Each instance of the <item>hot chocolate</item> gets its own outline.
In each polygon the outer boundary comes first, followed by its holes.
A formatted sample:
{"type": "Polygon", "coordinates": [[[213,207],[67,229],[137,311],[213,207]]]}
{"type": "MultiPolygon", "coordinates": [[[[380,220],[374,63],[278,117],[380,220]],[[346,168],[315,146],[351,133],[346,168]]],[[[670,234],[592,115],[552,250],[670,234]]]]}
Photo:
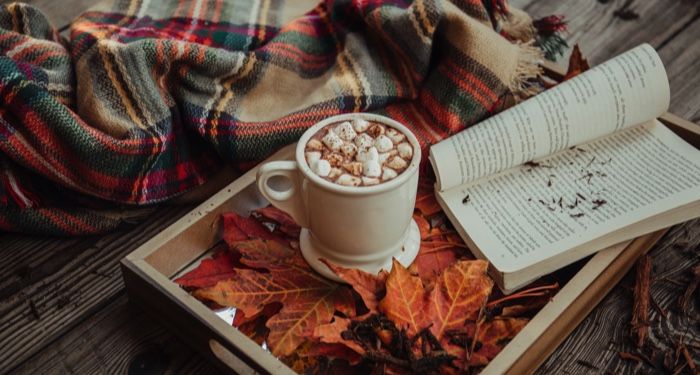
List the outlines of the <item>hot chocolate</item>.
{"type": "Polygon", "coordinates": [[[317,175],[331,182],[346,186],[371,186],[394,179],[408,167],[413,157],[413,147],[404,134],[398,130],[387,125],[357,118],[350,121],[331,124],[319,130],[307,143],[305,149],[305,159],[312,171],[317,175]]]}

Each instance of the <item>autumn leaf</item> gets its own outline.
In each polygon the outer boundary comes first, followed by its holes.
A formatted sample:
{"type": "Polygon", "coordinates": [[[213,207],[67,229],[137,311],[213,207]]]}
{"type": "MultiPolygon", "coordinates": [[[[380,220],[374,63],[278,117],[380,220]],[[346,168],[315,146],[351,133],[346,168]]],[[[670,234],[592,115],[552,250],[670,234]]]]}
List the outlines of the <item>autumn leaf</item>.
{"type": "Polygon", "coordinates": [[[232,246],[238,242],[250,239],[257,239],[274,240],[283,244],[287,244],[289,240],[271,232],[271,231],[253,217],[243,217],[235,213],[222,213],[223,232],[222,235],[224,242],[232,246]]]}
{"type": "Polygon", "coordinates": [[[232,324],[236,328],[254,341],[260,345],[264,342],[269,333],[269,329],[266,324],[270,317],[278,313],[282,306],[280,303],[270,303],[272,304],[265,305],[263,309],[255,315],[248,317],[240,310],[236,311],[232,324]]]}
{"type": "Polygon", "coordinates": [[[241,253],[241,262],[249,266],[268,270],[270,272],[262,272],[252,269],[236,269],[236,279],[219,282],[215,286],[197,290],[192,295],[201,300],[214,302],[222,306],[236,307],[247,316],[253,316],[263,310],[264,306],[277,301],[283,305],[282,309],[267,321],[266,326],[270,329],[267,342],[273,354],[280,356],[290,355],[313,331],[314,327],[330,322],[336,310],[350,317],[355,315],[355,302],[351,291],[347,286],[325,279],[310,268],[297,251],[281,246],[276,241],[256,240],[233,242],[233,247],[241,253]]]}
{"type": "Polygon", "coordinates": [[[298,250],[291,249],[289,246],[283,244],[278,241],[263,239],[254,239],[250,240],[234,242],[229,246],[241,254],[241,263],[254,268],[264,268],[269,270],[273,268],[285,268],[291,266],[308,267],[307,263],[300,255],[298,250]]]}
{"type": "Polygon", "coordinates": [[[279,231],[292,238],[299,238],[301,228],[287,213],[273,206],[268,206],[263,208],[255,210],[254,213],[258,215],[262,218],[276,223],[279,231]]]}
{"type": "Polygon", "coordinates": [[[417,214],[413,214],[413,218],[417,224],[419,229],[420,235],[421,240],[425,240],[430,236],[431,232],[431,228],[430,223],[426,220],[424,216],[417,214]]]}
{"type": "Polygon", "coordinates": [[[347,340],[342,337],[342,333],[350,329],[352,321],[351,319],[343,318],[335,316],[333,322],[326,324],[317,326],[314,330],[313,337],[318,337],[320,342],[328,344],[337,344],[345,346],[358,354],[365,354],[364,348],[356,342],[352,340],[347,340]]]}
{"type": "Polygon", "coordinates": [[[215,285],[218,281],[230,279],[234,277],[235,273],[234,269],[238,264],[236,255],[227,248],[226,244],[220,244],[215,249],[211,259],[203,259],[197,267],[184,275],[174,280],[179,285],[184,288],[189,289],[205,288],[215,285]]]}
{"type": "Polygon", "coordinates": [[[587,59],[584,58],[581,52],[578,43],[573,48],[569,60],[569,64],[568,69],[563,81],[570,79],[590,69],[587,59]]]}
{"type": "Polygon", "coordinates": [[[418,254],[412,266],[415,267],[419,275],[424,282],[427,282],[440,274],[443,270],[456,262],[460,254],[464,252],[464,250],[451,246],[435,246],[428,243],[422,243],[418,254]]]}
{"type": "Polygon", "coordinates": [[[421,212],[424,217],[429,217],[438,213],[442,211],[442,210],[435,197],[434,191],[430,185],[424,184],[419,187],[416,199],[415,208],[421,212]]]}
{"type": "Polygon", "coordinates": [[[381,301],[379,305],[379,310],[395,323],[397,327],[406,329],[411,337],[427,326],[426,304],[424,287],[420,278],[413,275],[394,258],[391,272],[389,274],[386,284],[386,295],[381,301]]]}
{"type": "Polygon", "coordinates": [[[430,294],[427,312],[433,323],[430,329],[438,340],[442,338],[445,332],[462,329],[468,320],[476,320],[479,313],[484,307],[493,287],[493,282],[486,274],[488,263],[480,260],[472,261],[459,261],[442,272],[430,294]]]}
{"type": "Polygon", "coordinates": [[[386,281],[388,276],[387,271],[381,270],[377,276],[359,269],[351,269],[342,267],[334,264],[324,259],[321,260],[339,277],[353,288],[360,296],[368,310],[373,313],[377,312],[379,302],[378,298],[384,294],[386,281]]]}
{"type": "MultiPolygon", "coordinates": [[[[469,361],[469,366],[483,366],[489,363],[507,344],[511,340],[522,330],[528,322],[528,319],[516,318],[501,318],[481,323],[476,338],[475,350],[471,355],[469,361]]],[[[472,335],[476,328],[474,323],[467,332],[472,335]]]]}

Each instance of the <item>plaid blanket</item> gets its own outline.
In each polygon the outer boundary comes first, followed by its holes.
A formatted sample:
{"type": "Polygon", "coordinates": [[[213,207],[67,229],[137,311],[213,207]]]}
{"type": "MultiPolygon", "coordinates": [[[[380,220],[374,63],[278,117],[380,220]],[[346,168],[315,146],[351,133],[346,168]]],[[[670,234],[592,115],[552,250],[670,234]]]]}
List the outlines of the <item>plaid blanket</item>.
{"type": "Polygon", "coordinates": [[[326,117],[344,112],[369,111],[384,114],[410,126],[425,147],[498,111],[525,87],[526,80],[538,74],[539,50],[527,43],[535,37],[531,20],[523,13],[506,7],[503,1],[459,0],[325,0],[320,3],[297,0],[119,0],[83,14],[71,24],[69,40],[63,39],[36,8],[19,3],[1,6],[0,17],[0,230],[63,235],[93,234],[112,229],[123,220],[122,209],[162,202],[201,185],[225,163],[257,162],[285,144],[295,141],[307,127],[326,117]]]}

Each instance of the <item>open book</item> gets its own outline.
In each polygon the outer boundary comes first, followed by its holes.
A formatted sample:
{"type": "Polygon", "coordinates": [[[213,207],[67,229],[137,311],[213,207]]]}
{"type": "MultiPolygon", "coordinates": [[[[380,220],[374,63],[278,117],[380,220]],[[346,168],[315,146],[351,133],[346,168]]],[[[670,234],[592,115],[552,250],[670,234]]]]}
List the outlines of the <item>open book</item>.
{"type": "Polygon", "coordinates": [[[519,104],[431,147],[430,160],[437,178],[436,193],[439,202],[458,231],[475,255],[490,262],[493,277],[504,292],[509,293],[544,275],[611,245],[700,216],[700,152],[655,119],[668,109],[670,97],[668,80],[661,60],[653,48],[645,43],[580,75],[519,104]]]}

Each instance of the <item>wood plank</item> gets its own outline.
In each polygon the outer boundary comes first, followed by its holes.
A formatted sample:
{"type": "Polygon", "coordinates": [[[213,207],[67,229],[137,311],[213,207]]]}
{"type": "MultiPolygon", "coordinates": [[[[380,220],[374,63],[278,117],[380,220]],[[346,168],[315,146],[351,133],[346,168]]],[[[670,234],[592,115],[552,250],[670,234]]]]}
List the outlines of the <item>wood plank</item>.
{"type": "Polygon", "coordinates": [[[94,315],[81,323],[14,371],[15,374],[52,374],[59,373],[82,374],[124,374],[128,373],[157,374],[165,373],[172,374],[217,374],[218,370],[189,348],[186,344],[172,336],[170,332],[136,306],[129,303],[125,293],[119,293],[118,297],[94,315]]]}
{"type": "Polygon", "coordinates": [[[672,112],[693,122],[700,123],[700,73],[700,43],[698,39],[700,35],[700,17],[696,17],[695,21],[669,42],[663,45],[659,52],[661,57],[665,64],[669,76],[671,91],[671,108],[672,112]]]}
{"type": "MultiPolygon", "coordinates": [[[[29,4],[41,10],[55,28],[62,31],[67,28],[71,21],[76,17],[95,4],[96,0],[23,0],[22,2],[29,4]]],[[[16,0],[2,0],[1,3],[11,3],[16,0]]]]}
{"type": "Polygon", "coordinates": [[[657,48],[678,33],[683,31],[700,13],[700,2],[694,1],[663,0],[634,2],[629,7],[641,16],[636,20],[623,20],[613,15],[626,1],[620,0],[612,0],[604,3],[598,0],[560,1],[536,0],[513,0],[511,4],[528,12],[534,19],[553,14],[563,14],[567,20],[568,32],[565,36],[571,45],[579,43],[583,53],[592,65],[596,65],[642,43],[646,42],[657,48]]]}
{"type": "Polygon", "coordinates": [[[68,239],[54,238],[33,238],[17,235],[0,235],[0,281],[0,343],[0,369],[12,369],[97,311],[117,295],[123,293],[124,288],[119,267],[119,260],[154,235],[191,210],[193,205],[163,207],[149,217],[140,225],[101,236],[68,239]]]}
{"type": "MultiPolygon", "coordinates": [[[[538,371],[538,374],[595,373],[649,373],[658,370],[645,363],[622,360],[619,356],[619,351],[635,352],[629,333],[632,308],[632,288],[634,284],[634,271],[627,274],[623,280],[573,332],[542,366],[538,371]]],[[[700,263],[700,255],[697,251],[700,247],[700,218],[673,228],[657,245],[651,252],[653,268],[650,292],[652,299],[664,310],[665,318],[657,309],[650,307],[651,326],[649,337],[651,345],[658,347],[661,351],[675,350],[674,344],[678,337],[685,337],[685,342],[700,340],[700,327],[697,323],[700,312],[700,306],[697,299],[691,305],[687,314],[680,313],[677,308],[677,302],[690,278],[689,270],[700,263]]],[[[696,348],[688,348],[697,362],[700,358],[700,351],[696,348]]]]}

